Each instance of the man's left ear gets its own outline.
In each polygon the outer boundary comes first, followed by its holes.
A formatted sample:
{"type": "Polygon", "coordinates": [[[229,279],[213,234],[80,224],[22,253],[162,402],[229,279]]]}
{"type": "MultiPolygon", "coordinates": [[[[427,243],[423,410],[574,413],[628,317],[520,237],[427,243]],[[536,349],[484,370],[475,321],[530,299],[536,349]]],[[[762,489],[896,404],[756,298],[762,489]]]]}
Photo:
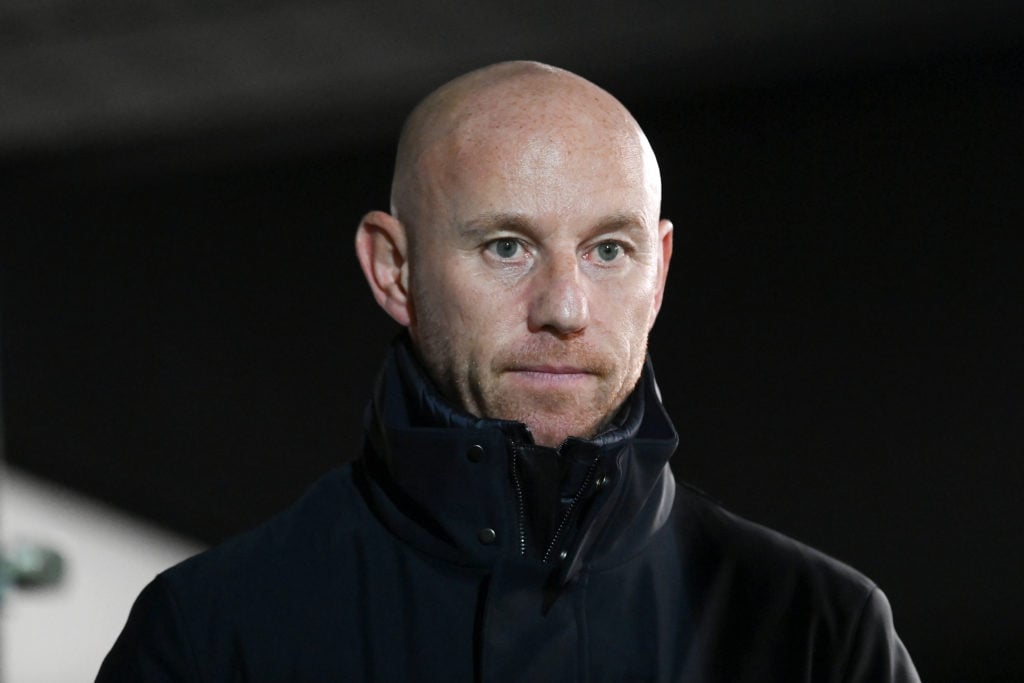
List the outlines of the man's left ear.
{"type": "Polygon", "coordinates": [[[661,250],[661,255],[657,286],[654,305],[654,316],[652,316],[651,326],[653,327],[654,321],[661,307],[666,284],[668,271],[673,249],[673,233],[674,227],[670,220],[665,219],[659,220],[659,239],[661,250]]]}
{"type": "Polygon", "coordinates": [[[355,248],[359,262],[373,294],[379,305],[399,324],[408,327],[411,319],[408,286],[407,240],[404,226],[390,214],[380,211],[372,211],[363,218],[356,233],[355,248]]]}

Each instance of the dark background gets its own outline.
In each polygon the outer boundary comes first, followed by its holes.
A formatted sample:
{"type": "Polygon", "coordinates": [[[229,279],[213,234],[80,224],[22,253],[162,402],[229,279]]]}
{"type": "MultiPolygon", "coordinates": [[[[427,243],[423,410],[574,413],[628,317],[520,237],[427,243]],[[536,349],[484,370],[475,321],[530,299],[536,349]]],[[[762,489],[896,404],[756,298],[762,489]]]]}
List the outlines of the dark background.
{"type": "Polygon", "coordinates": [[[432,88],[462,71],[503,58],[536,58],[573,69],[617,94],[644,125],[663,166],[665,214],[677,224],[668,295],[651,343],[664,398],[682,436],[674,470],[730,507],[858,566],[887,590],[900,632],[927,682],[1024,680],[1024,463],[1024,276],[1024,134],[1024,12],[1018,3],[741,3],[499,9],[386,3],[373,10],[315,2],[92,2],[62,0],[0,9],[0,341],[6,460],[210,543],[252,525],[288,503],[323,471],[354,455],[364,401],[394,325],[373,303],[351,250],[354,228],[365,210],[386,207],[394,141],[407,108],[432,88]]]}

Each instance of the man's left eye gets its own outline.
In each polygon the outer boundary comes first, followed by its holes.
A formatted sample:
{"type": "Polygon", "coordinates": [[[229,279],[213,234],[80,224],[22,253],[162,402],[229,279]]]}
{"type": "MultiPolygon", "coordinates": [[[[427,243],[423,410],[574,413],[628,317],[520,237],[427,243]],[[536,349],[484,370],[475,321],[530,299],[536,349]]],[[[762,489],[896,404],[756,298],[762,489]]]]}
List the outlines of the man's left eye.
{"type": "Polygon", "coordinates": [[[606,262],[611,262],[618,258],[622,252],[622,248],[620,244],[612,242],[605,242],[598,245],[595,249],[595,253],[600,260],[606,262]]]}

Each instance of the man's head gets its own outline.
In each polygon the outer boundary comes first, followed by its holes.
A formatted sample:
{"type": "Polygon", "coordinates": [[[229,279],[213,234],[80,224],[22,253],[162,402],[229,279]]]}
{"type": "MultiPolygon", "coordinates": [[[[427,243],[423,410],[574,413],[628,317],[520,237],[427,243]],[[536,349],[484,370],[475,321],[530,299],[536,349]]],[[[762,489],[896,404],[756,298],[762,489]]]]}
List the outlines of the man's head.
{"type": "Polygon", "coordinates": [[[557,446],[568,436],[592,437],[606,425],[634,388],[642,370],[648,334],[660,307],[672,246],[671,223],[660,220],[660,174],[653,152],[636,122],[619,102],[595,85],[566,71],[531,62],[509,62],[486,67],[460,77],[433,92],[411,113],[400,138],[392,191],[392,213],[372,212],[363,219],[356,238],[357,255],[378,302],[398,323],[409,327],[415,349],[430,376],[449,400],[472,415],[524,421],[540,444],[557,446]]]}

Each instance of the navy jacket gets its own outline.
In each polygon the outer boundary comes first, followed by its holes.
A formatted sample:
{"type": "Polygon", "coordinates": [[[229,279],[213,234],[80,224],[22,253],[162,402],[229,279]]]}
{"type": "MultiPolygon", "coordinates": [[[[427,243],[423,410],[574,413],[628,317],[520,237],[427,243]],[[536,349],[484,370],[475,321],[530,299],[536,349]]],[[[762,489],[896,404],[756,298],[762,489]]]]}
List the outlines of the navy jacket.
{"type": "Polygon", "coordinates": [[[368,414],[363,457],[323,477],[296,505],[263,526],[161,573],[139,596],[125,628],[100,670],[98,681],[489,681],[872,682],[918,681],[917,674],[894,630],[887,600],[874,584],[847,566],[786,537],[732,515],[696,491],[676,484],[667,464],[678,438],[661,405],[650,364],[612,429],[592,440],[569,439],[557,450],[536,446],[520,423],[477,419],[450,409],[425,378],[404,341],[393,347],[368,414]]]}

